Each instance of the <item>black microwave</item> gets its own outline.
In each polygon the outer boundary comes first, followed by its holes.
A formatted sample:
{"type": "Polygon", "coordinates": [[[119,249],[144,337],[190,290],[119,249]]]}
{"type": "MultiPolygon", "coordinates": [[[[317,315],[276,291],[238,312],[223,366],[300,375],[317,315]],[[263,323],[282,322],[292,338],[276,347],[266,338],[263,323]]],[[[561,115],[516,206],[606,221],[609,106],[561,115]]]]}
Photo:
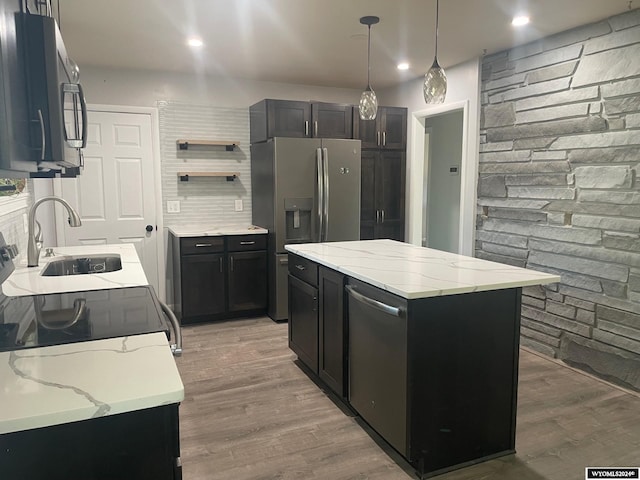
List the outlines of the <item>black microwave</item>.
{"type": "Polygon", "coordinates": [[[28,12],[21,1],[9,0],[0,0],[0,72],[0,121],[0,176],[12,176],[50,177],[57,175],[73,177],[80,173],[83,162],[82,150],[87,144],[87,109],[77,67],[68,55],[57,24],[53,17],[28,12]]]}

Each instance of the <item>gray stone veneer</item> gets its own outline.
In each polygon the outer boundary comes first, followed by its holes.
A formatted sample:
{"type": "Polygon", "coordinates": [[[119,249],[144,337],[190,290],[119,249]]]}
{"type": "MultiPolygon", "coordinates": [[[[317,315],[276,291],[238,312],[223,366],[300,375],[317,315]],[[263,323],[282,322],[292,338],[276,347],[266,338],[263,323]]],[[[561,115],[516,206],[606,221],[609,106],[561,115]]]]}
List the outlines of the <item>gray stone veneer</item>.
{"type": "Polygon", "coordinates": [[[640,391],[640,169],[640,8],[604,21],[571,30],[483,58],[481,97],[481,130],[476,257],[562,275],[561,284],[523,289],[521,344],[625,386],[640,391]]]}

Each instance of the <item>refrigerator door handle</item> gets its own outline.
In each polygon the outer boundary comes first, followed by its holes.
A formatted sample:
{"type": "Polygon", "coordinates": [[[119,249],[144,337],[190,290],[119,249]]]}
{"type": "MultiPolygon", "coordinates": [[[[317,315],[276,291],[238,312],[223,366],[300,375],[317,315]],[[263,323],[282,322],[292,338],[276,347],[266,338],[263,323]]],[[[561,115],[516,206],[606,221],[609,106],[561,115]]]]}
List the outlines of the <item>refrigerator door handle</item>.
{"type": "Polygon", "coordinates": [[[324,237],[323,241],[327,241],[328,237],[329,223],[329,197],[330,193],[329,186],[329,159],[328,150],[326,147],[322,149],[323,151],[323,156],[324,160],[323,164],[324,186],[323,200],[324,202],[323,208],[324,218],[324,237]]]}
{"type": "Polygon", "coordinates": [[[318,226],[318,230],[317,241],[322,243],[322,235],[324,228],[323,206],[324,202],[323,194],[324,194],[323,184],[324,178],[323,172],[322,149],[317,147],[316,154],[317,180],[317,204],[318,226]]]}

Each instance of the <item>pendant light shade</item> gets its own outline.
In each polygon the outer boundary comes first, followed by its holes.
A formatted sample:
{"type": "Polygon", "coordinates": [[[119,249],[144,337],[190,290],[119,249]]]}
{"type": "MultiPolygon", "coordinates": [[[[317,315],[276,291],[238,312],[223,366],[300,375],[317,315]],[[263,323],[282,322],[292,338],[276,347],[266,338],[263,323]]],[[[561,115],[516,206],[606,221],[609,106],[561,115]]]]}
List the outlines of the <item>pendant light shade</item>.
{"type": "Polygon", "coordinates": [[[373,16],[366,16],[361,18],[360,19],[360,23],[368,26],[368,54],[367,67],[368,71],[367,80],[367,86],[361,96],[359,104],[359,111],[360,119],[365,120],[373,120],[376,118],[378,107],[378,101],[375,93],[370,84],[370,51],[371,29],[371,25],[377,24],[380,20],[379,17],[373,16]]]}
{"type": "Polygon", "coordinates": [[[445,99],[447,90],[447,79],[445,71],[440,66],[437,59],[438,33],[439,9],[439,0],[436,0],[436,28],[435,51],[434,61],[431,67],[425,76],[423,87],[423,93],[426,104],[436,104],[443,103],[445,99]]]}

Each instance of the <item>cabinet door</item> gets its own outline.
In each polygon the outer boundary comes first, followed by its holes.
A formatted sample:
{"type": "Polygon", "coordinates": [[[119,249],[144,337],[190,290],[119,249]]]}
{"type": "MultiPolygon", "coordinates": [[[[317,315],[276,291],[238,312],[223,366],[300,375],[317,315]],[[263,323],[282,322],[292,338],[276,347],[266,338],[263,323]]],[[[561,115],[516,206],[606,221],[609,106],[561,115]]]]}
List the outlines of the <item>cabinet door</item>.
{"type": "Polygon", "coordinates": [[[289,293],[289,347],[297,354],[299,359],[311,369],[314,373],[318,374],[318,289],[290,275],[288,279],[289,293]]]}
{"type": "Polygon", "coordinates": [[[320,300],[319,311],[319,363],[318,368],[320,378],[336,393],[342,397],[346,395],[345,384],[345,329],[343,296],[344,288],[344,276],[333,270],[321,267],[319,273],[319,296],[320,300]]]}
{"type": "Polygon", "coordinates": [[[375,120],[360,120],[358,105],[353,108],[353,138],[361,140],[361,149],[370,148],[378,148],[378,144],[380,140],[379,117],[375,120]]]}
{"type": "Polygon", "coordinates": [[[228,254],[228,308],[230,312],[248,310],[265,309],[267,305],[267,260],[266,251],[253,251],[249,252],[236,252],[228,254]]]}
{"type": "Polygon", "coordinates": [[[294,101],[270,100],[267,105],[267,137],[291,137],[302,138],[311,136],[310,122],[311,110],[310,104],[306,102],[294,101]]]}
{"type": "Polygon", "coordinates": [[[225,311],[225,289],[224,254],[207,254],[205,255],[189,255],[181,257],[182,310],[184,318],[189,317],[218,314],[225,311]]]}
{"type": "Polygon", "coordinates": [[[352,115],[353,107],[350,105],[326,103],[312,103],[311,107],[312,129],[312,136],[319,138],[353,139],[353,133],[352,115]]]}
{"type": "Polygon", "coordinates": [[[380,118],[379,122],[382,137],[380,142],[380,146],[385,149],[396,149],[405,150],[407,138],[407,109],[396,107],[381,107],[379,114],[380,118]]]}
{"type": "Polygon", "coordinates": [[[376,168],[376,161],[379,155],[377,151],[363,150],[361,153],[361,205],[360,228],[360,240],[375,239],[375,234],[374,230],[377,219],[376,190],[375,178],[376,168]]]}
{"type": "Polygon", "coordinates": [[[375,176],[376,182],[376,200],[379,213],[376,225],[376,238],[388,238],[404,242],[405,190],[405,153],[398,151],[382,151],[377,160],[375,176]]]}

